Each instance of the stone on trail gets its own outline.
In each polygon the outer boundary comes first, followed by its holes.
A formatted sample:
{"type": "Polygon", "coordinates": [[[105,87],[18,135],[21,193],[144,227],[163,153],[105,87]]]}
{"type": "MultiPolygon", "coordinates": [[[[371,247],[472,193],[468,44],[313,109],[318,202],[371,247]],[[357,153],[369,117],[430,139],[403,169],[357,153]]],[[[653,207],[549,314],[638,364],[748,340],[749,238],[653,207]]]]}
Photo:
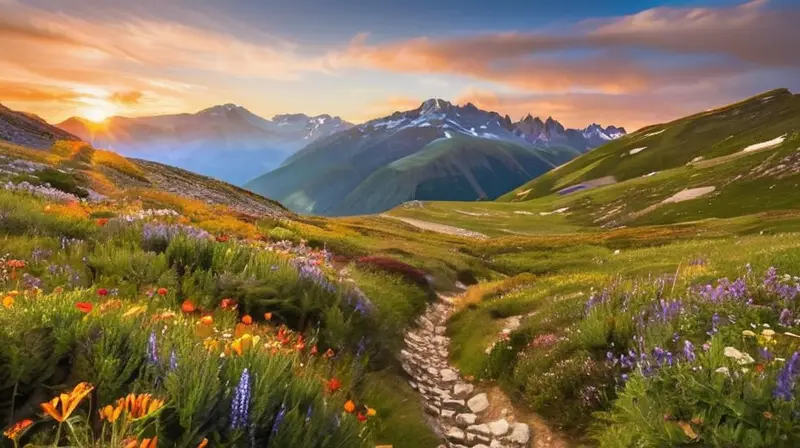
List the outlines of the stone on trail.
{"type": "Polygon", "coordinates": [[[481,393],[474,396],[467,401],[467,405],[472,412],[476,414],[485,411],[489,406],[488,398],[486,393],[481,393]]]}
{"type": "Polygon", "coordinates": [[[444,408],[460,411],[465,407],[465,400],[447,399],[443,400],[442,404],[444,408]]]}
{"type": "Polygon", "coordinates": [[[458,398],[464,397],[472,393],[474,389],[473,385],[466,383],[458,383],[453,386],[453,395],[458,398]]]}
{"type": "Polygon", "coordinates": [[[437,326],[434,331],[436,335],[444,335],[446,331],[446,327],[444,326],[437,326]]]}
{"type": "Polygon", "coordinates": [[[500,436],[504,435],[509,432],[510,427],[509,423],[503,418],[498,419],[498,420],[488,423],[489,428],[494,436],[500,436]]]}
{"type": "Polygon", "coordinates": [[[462,441],[465,439],[465,435],[464,431],[456,427],[452,427],[446,432],[445,436],[448,440],[455,441],[462,441]]]}
{"type": "Polygon", "coordinates": [[[456,413],[455,411],[447,409],[443,409],[441,412],[441,417],[448,420],[453,418],[456,413]]]}
{"type": "Polygon", "coordinates": [[[458,375],[451,369],[442,369],[439,373],[442,379],[442,381],[447,382],[447,383],[456,381],[458,379],[458,375]]]}
{"type": "Polygon", "coordinates": [[[489,446],[482,444],[476,444],[478,445],[474,445],[473,448],[490,448],[489,446]]]}
{"type": "Polygon", "coordinates": [[[465,413],[461,414],[458,414],[455,419],[456,423],[457,424],[462,427],[466,427],[472,425],[474,425],[477,420],[477,415],[469,413],[465,413]]]}
{"type": "Polygon", "coordinates": [[[484,424],[479,424],[481,425],[472,425],[467,427],[466,429],[468,432],[472,432],[477,434],[488,435],[486,436],[491,435],[491,431],[488,425],[484,424]]]}
{"type": "Polygon", "coordinates": [[[520,445],[527,446],[531,436],[530,429],[528,425],[524,423],[514,423],[512,426],[512,433],[505,439],[508,441],[520,445]]]}

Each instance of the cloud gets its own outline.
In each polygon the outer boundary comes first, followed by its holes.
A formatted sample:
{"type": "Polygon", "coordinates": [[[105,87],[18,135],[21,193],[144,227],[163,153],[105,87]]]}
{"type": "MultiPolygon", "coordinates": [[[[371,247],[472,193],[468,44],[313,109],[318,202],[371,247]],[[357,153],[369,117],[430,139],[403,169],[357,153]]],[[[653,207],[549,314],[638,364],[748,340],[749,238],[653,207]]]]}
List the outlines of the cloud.
{"type": "Polygon", "coordinates": [[[112,94],[109,98],[110,102],[118,103],[124,105],[134,105],[140,103],[143,93],[139,91],[129,91],[127,92],[117,92],[112,94]]]}
{"type": "Polygon", "coordinates": [[[584,21],[560,33],[499,33],[444,39],[420,38],[371,46],[364,34],[353,40],[346,50],[330,55],[331,65],[366,67],[412,74],[446,74],[488,81],[527,91],[552,91],[565,92],[586,90],[610,93],[639,92],[675,85],[691,85],[699,80],[732,76],[767,68],[791,68],[800,71],[800,51],[796,45],[800,40],[800,9],[771,9],[765,0],[756,0],[739,6],[714,8],[654,8],[632,15],[608,19],[584,21]]]}

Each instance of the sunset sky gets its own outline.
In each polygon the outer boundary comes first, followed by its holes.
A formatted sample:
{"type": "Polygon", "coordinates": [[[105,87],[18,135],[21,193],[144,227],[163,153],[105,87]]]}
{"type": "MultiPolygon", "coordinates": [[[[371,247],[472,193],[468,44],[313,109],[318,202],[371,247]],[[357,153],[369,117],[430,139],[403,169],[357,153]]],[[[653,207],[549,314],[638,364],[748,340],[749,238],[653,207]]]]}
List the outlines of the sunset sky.
{"type": "Polygon", "coordinates": [[[266,118],[278,113],[333,114],[357,122],[416,106],[426,98],[437,97],[461,103],[466,101],[518,118],[525,114],[550,115],[571,126],[584,126],[592,122],[623,125],[633,129],[727,103],[778,86],[800,91],[800,0],[756,0],[748,2],[719,0],[560,0],[556,1],[414,0],[290,0],[0,0],[0,102],[12,108],[36,113],[52,122],[76,115],[99,119],[107,115],[146,115],[196,111],[216,104],[237,103],[266,118]]]}

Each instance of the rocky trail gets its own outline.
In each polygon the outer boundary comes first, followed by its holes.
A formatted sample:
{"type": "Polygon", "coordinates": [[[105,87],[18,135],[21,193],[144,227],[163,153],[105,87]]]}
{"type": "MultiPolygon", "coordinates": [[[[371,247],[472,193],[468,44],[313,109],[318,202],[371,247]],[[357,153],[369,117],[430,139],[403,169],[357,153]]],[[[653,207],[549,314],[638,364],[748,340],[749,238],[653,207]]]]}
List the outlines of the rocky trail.
{"type": "Polygon", "coordinates": [[[408,330],[405,336],[405,347],[399,355],[403,368],[410,377],[409,383],[421,396],[433,427],[446,441],[441,447],[454,448],[464,447],[483,448],[520,448],[524,447],[557,448],[568,446],[553,434],[541,420],[534,416],[527,416],[516,412],[507,396],[497,387],[485,387],[473,384],[462,377],[458,370],[448,363],[450,339],[445,335],[447,318],[454,308],[451,298],[441,297],[437,302],[429,305],[426,311],[418,320],[418,327],[408,330]]]}
{"type": "Polygon", "coordinates": [[[444,224],[434,223],[412,218],[401,217],[384,214],[380,214],[381,217],[402,221],[420,229],[445,234],[480,239],[486,239],[489,237],[482,233],[444,224]]]}

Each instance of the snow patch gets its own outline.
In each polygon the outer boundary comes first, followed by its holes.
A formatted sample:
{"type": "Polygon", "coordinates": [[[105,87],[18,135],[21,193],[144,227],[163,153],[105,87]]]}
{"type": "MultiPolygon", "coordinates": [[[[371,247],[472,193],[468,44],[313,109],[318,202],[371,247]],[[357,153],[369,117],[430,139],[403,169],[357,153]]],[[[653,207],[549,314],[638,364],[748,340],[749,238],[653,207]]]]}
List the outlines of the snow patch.
{"type": "Polygon", "coordinates": [[[419,127],[428,127],[432,125],[428,122],[424,122],[416,126],[419,127]]]}
{"type": "Polygon", "coordinates": [[[706,195],[715,191],[715,186],[709,186],[707,187],[701,187],[689,189],[685,189],[668,198],[661,202],[661,204],[677,203],[698,198],[702,196],[706,195]]]}
{"type": "Polygon", "coordinates": [[[452,135],[449,132],[445,131],[444,133],[446,138],[450,139],[451,137],[452,139],[452,135]]]}
{"type": "Polygon", "coordinates": [[[644,137],[649,137],[653,136],[658,135],[666,131],[666,129],[662,129],[662,130],[649,133],[644,135],[644,137]]]}
{"type": "Polygon", "coordinates": [[[638,147],[640,148],[635,148],[629,151],[629,154],[632,155],[636,154],[646,149],[648,147],[638,147]]]}
{"type": "Polygon", "coordinates": [[[761,150],[775,147],[781,145],[784,141],[787,136],[786,134],[771,140],[751,145],[743,149],[743,152],[749,152],[761,150]]]}
{"type": "Polygon", "coordinates": [[[560,214],[568,210],[570,208],[566,207],[563,207],[565,208],[560,208],[556,210],[549,212],[540,212],[539,215],[542,216],[546,216],[554,214],[560,214]]]}

